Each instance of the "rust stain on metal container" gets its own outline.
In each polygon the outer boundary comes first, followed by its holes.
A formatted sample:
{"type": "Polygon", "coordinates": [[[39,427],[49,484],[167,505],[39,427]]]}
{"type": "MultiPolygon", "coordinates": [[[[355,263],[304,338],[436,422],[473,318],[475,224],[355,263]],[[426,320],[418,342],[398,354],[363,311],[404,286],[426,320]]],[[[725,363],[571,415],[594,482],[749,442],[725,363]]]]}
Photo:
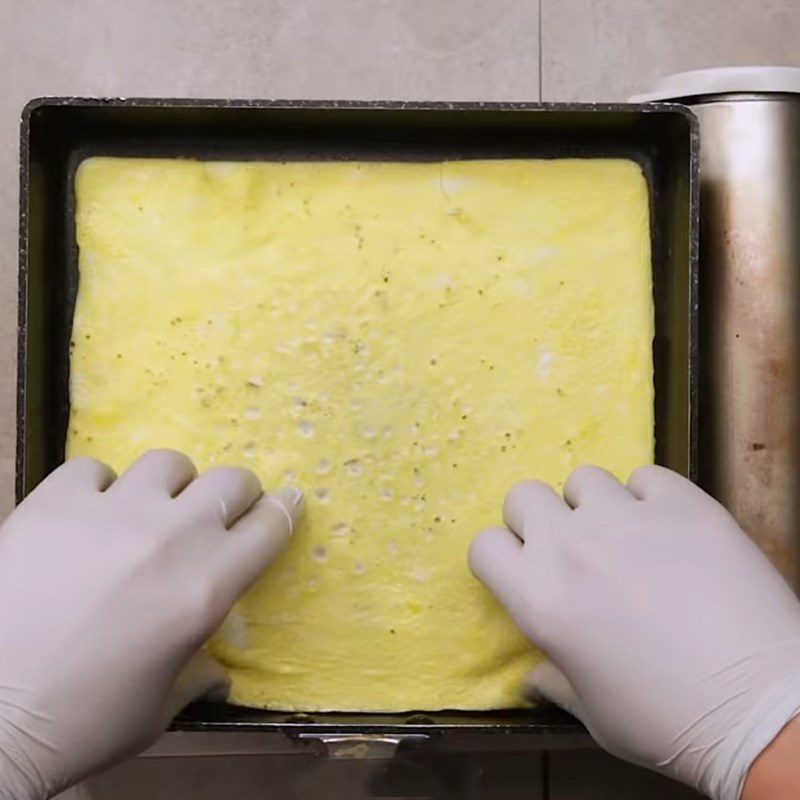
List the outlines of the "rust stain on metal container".
{"type": "Polygon", "coordinates": [[[704,372],[701,444],[704,454],[701,476],[703,484],[732,512],[736,519],[796,588],[799,575],[797,538],[800,525],[798,494],[800,415],[798,280],[800,273],[800,242],[795,221],[800,217],[800,165],[793,144],[800,135],[800,99],[782,100],[724,98],[696,106],[704,139],[701,156],[701,296],[704,372]]]}

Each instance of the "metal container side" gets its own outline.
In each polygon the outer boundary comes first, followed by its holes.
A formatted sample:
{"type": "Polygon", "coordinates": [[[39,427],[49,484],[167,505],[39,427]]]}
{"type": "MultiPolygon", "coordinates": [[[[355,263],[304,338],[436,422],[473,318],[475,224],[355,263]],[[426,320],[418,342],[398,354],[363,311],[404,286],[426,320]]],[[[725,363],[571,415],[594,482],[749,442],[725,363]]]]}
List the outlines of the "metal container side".
{"type": "MultiPolygon", "coordinates": [[[[654,361],[656,461],[694,479],[697,459],[697,360],[698,136],[696,119],[685,106],[664,104],[640,105],[504,103],[443,103],[229,100],[44,98],[30,102],[23,112],[21,130],[17,449],[16,497],[19,502],[50,471],[62,461],[69,414],[69,340],[78,281],[72,182],[77,164],[89,155],[168,156],[249,160],[371,159],[412,161],[463,158],[511,158],[616,157],[636,159],[647,177],[650,199],[655,320],[654,361]]],[[[348,732],[364,736],[509,733],[561,736],[581,730],[568,716],[543,708],[514,712],[399,714],[330,714],[296,715],[228,707],[198,706],[175,722],[179,730],[284,732],[296,737],[348,732]]]]}
{"type": "Polygon", "coordinates": [[[798,590],[800,499],[800,406],[798,402],[800,324],[800,231],[797,224],[800,213],[800,95],[772,93],[719,94],[690,100],[702,127],[701,167],[702,237],[701,243],[702,307],[699,336],[703,347],[702,404],[699,410],[705,445],[699,466],[701,485],[720,500],[793,585],[798,590]]]}

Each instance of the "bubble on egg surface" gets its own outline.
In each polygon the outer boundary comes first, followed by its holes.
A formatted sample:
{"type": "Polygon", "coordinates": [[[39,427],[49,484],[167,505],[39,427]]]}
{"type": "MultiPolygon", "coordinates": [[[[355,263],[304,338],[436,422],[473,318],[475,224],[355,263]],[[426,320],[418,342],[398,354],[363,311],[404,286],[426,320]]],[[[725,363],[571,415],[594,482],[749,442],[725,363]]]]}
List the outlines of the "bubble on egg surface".
{"type": "Polygon", "coordinates": [[[238,165],[231,162],[217,161],[209,161],[204,163],[204,168],[209,175],[220,178],[230,175],[235,171],[238,165]]]}
{"type": "Polygon", "coordinates": [[[554,354],[548,350],[541,353],[538,362],[537,369],[539,377],[543,379],[549,377],[551,370],[551,366],[554,360],[554,354]]]}
{"type": "Polygon", "coordinates": [[[318,544],[314,546],[312,552],[312,556],[314,560],[319,562],[323,562],[327,561],[328,557],[328,551],[326,547],[322,544],[318,544]]]}
{"type": "Polygon", "coordinates": [[[441,290],[444,289],[452,289],[454,282],[453,277],[446,273],[440,273],[433,277],[432,284],[433,288],[441,290]]]}
{"type": "Polygon", "coordinates": [[[331,526],[331,533],[335,536],[347,536],[352,532],[351,526],[347,523],[343,521],[338,521],[331,526]]]}
{"type": "Polygon", "coordinates": [[[314,435],[315,429],[313,423],[307,420],[303,420],[298,423],[298,430],[301,436],[305,438],[310,438],[314,435]]]}
{"type": "Polygon", "coordinates": [[[424,583],[429,581],[431,577],[431,573],[430,570],[425,569],[419,566],[415,566],[411,571],[410,576],[413,581],[420,583],[424,583]]]}
{"type": "Polygon", "coordinates": [[[344,463],[346,468],[349,475],[353,477],[358,477],[363,475],[363,466],[358,459],[352,459],[344,463]]]}

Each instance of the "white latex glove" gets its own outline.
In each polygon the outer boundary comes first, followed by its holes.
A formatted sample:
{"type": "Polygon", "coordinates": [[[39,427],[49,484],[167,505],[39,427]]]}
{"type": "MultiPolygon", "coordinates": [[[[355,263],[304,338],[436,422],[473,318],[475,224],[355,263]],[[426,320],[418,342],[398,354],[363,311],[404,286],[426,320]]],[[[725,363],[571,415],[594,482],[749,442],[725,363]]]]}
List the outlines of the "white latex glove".
{"type": "Polygon", "coordinates": [[[720,505],[685,479],[665,469],[650,466],[636,470],[627,487],[601,468],[583,467],[572,474],[564,488],[564,499],[545,484],[533,481],[517,485],[505,499],[505,526],[483,531],[473,543],[470,556],[473,571],[505,605],[522,631],[552,658],[531,676],[534,689],[579,717],[600,745],[619,757],[678,779],[719,800],[737,800],[752,762],[800,709],[800,604],[784,580],[720,505]]]}
{"type": "Polygon", "coordinates": [[[87,458],[73,459],[54,472],[18,507],[0,529],[0,799],[40,800],[152,743],[175,713],[193,699],[211,693],[224,699],[229,681],[223,669],[199,650],[235,601],[286,543],[301,505],[301,494],[290,489],[264,496],[258,479],[248,470],[230,467],[212,469],[198,478],[191,462],[179,453],[161,450],[147,453],[117,480],[107,466],[87,458]]]}

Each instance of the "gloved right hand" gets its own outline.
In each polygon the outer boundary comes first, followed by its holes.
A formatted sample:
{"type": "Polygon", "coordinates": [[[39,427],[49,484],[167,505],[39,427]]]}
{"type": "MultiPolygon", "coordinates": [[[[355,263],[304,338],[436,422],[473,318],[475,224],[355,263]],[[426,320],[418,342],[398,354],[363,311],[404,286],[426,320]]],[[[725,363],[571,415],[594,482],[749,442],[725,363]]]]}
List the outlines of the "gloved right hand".
{"type": "Polygon", "coordinates": [[[504,503],[505,526],[484,531],[473,543],[470,556],[472,569],[506,607],[522,631],[552,659],[532,676],[535,690],[580,717],[599,744],[617,756],[681,780],[717,800],[738,800],[752,763],[800,709],[800,603],[784,580],[721,506],[688,481],[667,470],[650,466],[636,471],[626,486],[604,470],[587,466],[571,474],[561,496],[545,484],[531,480],[512,489],[504,503]]]}
{"type": "Polygon", "coordinates": [[[198,650],[238,598],[283,547],[301,510],[301,493],[291,489],[264,495],[257,477],[248,470],[229,467],[212,469],[198,478],[189,459],[173,451],[150,451],[118,478],[102,463],[86,458],[73,459],[54,472],[18,507],[0,529],[0,799],[5,800],[43,800],[93,772],[149,746],[181,707],[203,694],[227,695],[228,679],[222,668],[198,650]]]}

